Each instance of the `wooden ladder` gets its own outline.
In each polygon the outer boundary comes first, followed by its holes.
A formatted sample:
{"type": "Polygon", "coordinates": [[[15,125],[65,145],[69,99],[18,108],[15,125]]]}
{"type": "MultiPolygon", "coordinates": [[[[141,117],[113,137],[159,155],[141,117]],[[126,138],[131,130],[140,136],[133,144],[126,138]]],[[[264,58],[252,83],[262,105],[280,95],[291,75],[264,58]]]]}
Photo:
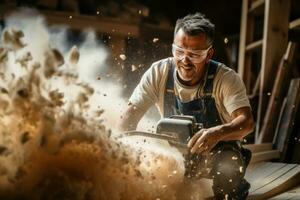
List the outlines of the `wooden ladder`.
{"type": "Polygon", "coordinates": [[[261,124],[272,89],[277,68],[281,58],[285,51],[287,45],[288,39],[290,4],[290,0],[243,0],[242,7],[241,25],[239,50],[238,73],[242,77],[246,87],[250,99],[258,96],[258,105],[256,119],[256,123],[255,140],[257,141],[261,128],[261,124]]]}

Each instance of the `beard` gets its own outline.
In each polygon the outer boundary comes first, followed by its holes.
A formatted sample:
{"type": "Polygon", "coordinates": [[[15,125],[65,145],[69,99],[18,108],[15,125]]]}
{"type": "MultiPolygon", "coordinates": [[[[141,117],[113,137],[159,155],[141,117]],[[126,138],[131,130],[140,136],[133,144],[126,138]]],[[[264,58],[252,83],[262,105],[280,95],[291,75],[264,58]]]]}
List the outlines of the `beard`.
{"type": "Polygon", "coordinates": [[[177,61],[176,64],[177,75],[179,79],[180,82],[185,85],[190,86],[197,85],[195,84],[199,83],[200,79],[202,79],[205,72],[205,65],[206,67],[205,61],[196,65],[192,63],[186,63],[186,64],[180,61],[177,61]]]}
{"type": "Polygon", "coordinates": [[[191,81],[193,80],[195,76],[196,70],[195,66],[191,64],[186,65],[180,64],[179,63],[177,69],[179,77],[179,78],[184,81],[191,81]]]}

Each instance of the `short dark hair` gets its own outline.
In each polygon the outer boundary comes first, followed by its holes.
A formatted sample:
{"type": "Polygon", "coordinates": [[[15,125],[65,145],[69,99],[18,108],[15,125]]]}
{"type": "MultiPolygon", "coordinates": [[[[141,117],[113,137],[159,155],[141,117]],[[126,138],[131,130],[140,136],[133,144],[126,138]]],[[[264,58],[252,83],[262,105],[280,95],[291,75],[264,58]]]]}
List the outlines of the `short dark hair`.
{"type": "Polygon", "coordinates": [[[208,45],[212,44],[214,40],[215,29],[215,25],[212,23],[210,21],[204,14],[198,12],[194,14],[185,15],[187,16],[177,20],[174,32],[174,38],[176,34],[181,28],[186,34],[193,36],[203,33],[206,35],[207,39],[208,45]]]}

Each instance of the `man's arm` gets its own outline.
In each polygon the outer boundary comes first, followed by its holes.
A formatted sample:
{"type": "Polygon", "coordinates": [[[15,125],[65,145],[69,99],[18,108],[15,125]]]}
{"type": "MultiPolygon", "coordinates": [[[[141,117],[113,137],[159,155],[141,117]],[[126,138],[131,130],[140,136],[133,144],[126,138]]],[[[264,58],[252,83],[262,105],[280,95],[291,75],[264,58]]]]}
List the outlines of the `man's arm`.
{"type": "Polygon", "coordinates": [[[241,140],[246,136],[253,131],[254,127],[254,122],[252,113],[250,107],[243,107],[234,111],[231,115],[231,117],[232,121],[229,123],[221,125],[220,130],[225,134],[222,138],[223,141],[234,140],[241,140]]]}
{"type": "Polygon", "coordinates": [[[138,124],[138,123],[144,114],[144,111],[143,111],[137,107],[133,105],[129,105],[126,110],[123,114],[120,121],[119,125],[119,129],[122,131],[126,131],[135,130],[138,124]]]}
{"type": "Polygon", "coordinates": [[[232,120],[231,122],[214,127],[207,129],[203,129],[196,133],[189,141],[188,146],[192,153],[207,153],[220,141],[241,140],[247,135],[252,132],[254,127],[254,123],[252,113],[250,107],[242,107],[232,112],[231,116],[232,120]]]}

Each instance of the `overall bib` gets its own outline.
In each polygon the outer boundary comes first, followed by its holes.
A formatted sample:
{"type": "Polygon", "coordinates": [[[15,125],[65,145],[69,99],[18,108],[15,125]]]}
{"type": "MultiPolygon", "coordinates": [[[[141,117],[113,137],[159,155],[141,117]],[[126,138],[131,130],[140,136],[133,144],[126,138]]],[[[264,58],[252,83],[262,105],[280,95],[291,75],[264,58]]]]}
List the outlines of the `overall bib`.
{"type": "MultiPolygon", "coordinates": [[[[213,179],[213,184],[212,188],[214,192],[215,199],[235,199],[239,200],[246,199],[250,185],[244,178],[246,168],[249,163],[251,157],[251,153],[248,149],[243,149],[239,141],[221,141],[211,151],[209,155],[205,156],[197,154],[191,154],[185,155],[185,163],[186,169],[185,176],[188,178],[209,178],[213,179]]],[[[172,59],[169,64],[169,69],[166,86],[166,90],[164,98],[164,117],[168,117],[172,115],[190,115],[195,117],[197,123],[202,123],[204,128],[208,128],[222,124],[215,104],[215,100],[212,96],[213,88],[213,82],[219,63],[212,60],[208,63],[204,83],[203,92],[203,96],[188,102],[183,102],[174,94],[174,89],[175,64],[172,59]]]]}

